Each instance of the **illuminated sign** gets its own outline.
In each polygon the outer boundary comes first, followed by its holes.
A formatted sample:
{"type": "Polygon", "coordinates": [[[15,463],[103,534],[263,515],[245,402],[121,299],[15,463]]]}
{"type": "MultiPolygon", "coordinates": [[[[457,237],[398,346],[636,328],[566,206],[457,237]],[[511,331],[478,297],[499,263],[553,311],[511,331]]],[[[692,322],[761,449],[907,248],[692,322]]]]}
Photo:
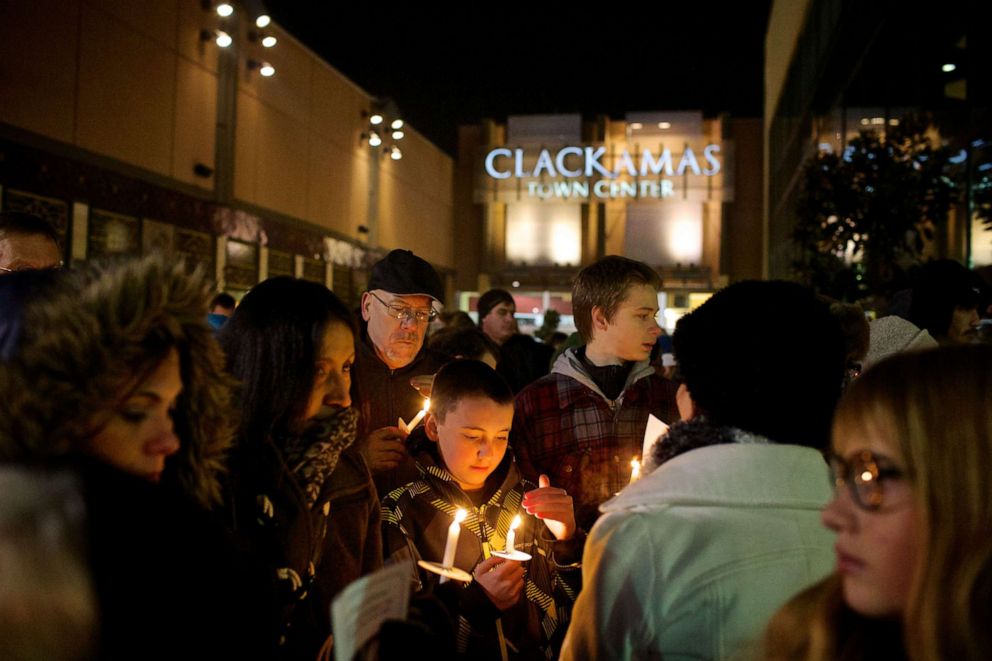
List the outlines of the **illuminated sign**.
{"type": "Polygon", "coordinates": [[[541,149],[533,172],[527,172],[524,167],[524,149],[495,148],[485,157],[485,170],[490,177],[498,179],[538,177],[543,176],[572,178],[600,176],[613,179],[625,173],[633,177],[664,174],[668,176],[682,176],[690,170],[695,175],[712,176],[720,173],[721,165],[717,157],[720,146],[712,143],[704,148],[703,157],[708,167],[700,167],[699,161],[691,147],[686,147],[679,159],[677,167],[673,167],[673,157],[670,149],[664,148],[656,159],[650,149],[643,149],[640,156],[638,169],[629,151],[624,149],[616,159],[612,170],[603,166],[602,159],[606,152],[606,147],[565,147],[558,150],[553,158],[549,149],[541,149]],[[512,170],[506,169],[505,159],[512,159],[512,170]],[[572,166],[567,165],[571,156],[572,166]],[[501,156],[504,160],[496,163],[501,156]],[[496,165],[503,165],[502,170],[496,165]]]}
{"type": "Polygon", "coordinates": [[[717,178],[716,186],[719,190],[725,186],[722,147],[718,144],[707,144],[697,151],[687,144],[681,151],[674,152],[669,148],[655,148],[608,150],[607,146],[565,146],[557,148],[543,148],[538,151],[519,148],[497,147],[485,154],[483,161],[484,178],[491,182],[484,187],[503,195],[510,194],[509,185],[513,186],[513,195],[519,199],[523,196],[541,200],[576,201],[623,199],[657,199],[685,197],[688,190],[702,190],[707,199],[712,199],[714,185],[705,183],[710,178],[717,178]],[[690,179],[697,180],[698,184],[690,184],[690,179]]]}

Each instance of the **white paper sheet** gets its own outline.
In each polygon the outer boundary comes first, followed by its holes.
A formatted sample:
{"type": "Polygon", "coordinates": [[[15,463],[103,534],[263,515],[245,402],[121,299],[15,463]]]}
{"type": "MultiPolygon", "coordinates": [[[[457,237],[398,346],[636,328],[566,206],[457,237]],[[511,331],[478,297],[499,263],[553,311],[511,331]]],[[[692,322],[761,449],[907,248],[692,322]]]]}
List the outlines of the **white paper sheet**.
{"type": "Polygon", "coordinates": [[[351,661],[356,651],[378,632],[383,622],[388,619],[404,620],[407,616],[410,594],[410,567],[404,563],[395,563],[355,581],[343,590],[334,601],[331,608],[332,623],[334,634],[334,653],[336,661],[351,661]]]}
{"type": "Polygon", "coordinates": [[[655,467],[652,457],[654,444],[669,432],[669,426],[652,414],[650,414],[645,431],[642,448],[641,462],[642,464],[642,475],[651,470],[655,467]]]}

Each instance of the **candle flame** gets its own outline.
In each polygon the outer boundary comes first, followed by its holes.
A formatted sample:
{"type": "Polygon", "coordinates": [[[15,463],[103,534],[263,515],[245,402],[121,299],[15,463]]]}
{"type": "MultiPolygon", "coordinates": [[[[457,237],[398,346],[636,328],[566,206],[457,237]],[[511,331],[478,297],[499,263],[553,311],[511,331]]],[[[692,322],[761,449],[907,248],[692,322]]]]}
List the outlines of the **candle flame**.
{"type": "Polygon", "coordinates": [[[454,517],[455,522],[460,524],[464,521],[467,516],[467,511],[463,509],[458,509],[455,514],[454,517]]]}
{"type": "Polygon", "coordinates": [[[518,528],[521,522],[521,518],[520,515],[516,515],[512,521],[510,525],[510,530],[514,530],[514,529],[518,528]]]}
{"type": "Polygon", "coordinates": [[[423,408],[424,411],[428,411],[430,407],[430,398],[425,398],[423,408]]]}
{"type": "Polygon", "coordinates": [[[631,466],[633,471],[639,471],[640,467],[640,463],[638,459],[636,457],[631,460],[631,466]]]}

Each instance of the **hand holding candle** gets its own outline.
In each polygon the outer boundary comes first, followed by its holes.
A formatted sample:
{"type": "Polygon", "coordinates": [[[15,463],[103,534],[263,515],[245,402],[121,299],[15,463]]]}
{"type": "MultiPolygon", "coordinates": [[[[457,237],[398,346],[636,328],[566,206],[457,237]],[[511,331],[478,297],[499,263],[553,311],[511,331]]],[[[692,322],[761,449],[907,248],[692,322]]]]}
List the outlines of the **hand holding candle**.
{"type": "Polygon", "coordinates": [[[569,539],[575,534],[576,526],[572,497],[563,489],[550,486],[550,480],[547,475],[541,475],[539,479],[539,487],[524,494],[522,505],[527,513],[542,519],[555,538],[562,541],[569,539]]]}

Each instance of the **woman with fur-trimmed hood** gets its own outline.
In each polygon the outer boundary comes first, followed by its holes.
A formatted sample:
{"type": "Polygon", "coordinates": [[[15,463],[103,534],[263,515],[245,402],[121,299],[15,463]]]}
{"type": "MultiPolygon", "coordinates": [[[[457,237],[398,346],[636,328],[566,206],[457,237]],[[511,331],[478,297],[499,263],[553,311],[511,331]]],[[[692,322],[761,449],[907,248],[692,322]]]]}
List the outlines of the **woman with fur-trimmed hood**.
{"type": "Polygon", "coordinates": [[[224,357],[205,321],[209,290],[200,274],[188,276],[184,266],[154,257],[84,268],[74,273],[11,274],[0,285],[0,461],[68,469],[77,475],[87,508],[90,567],[102,613],[102,658],[177,658],[189,654],[191,644],[204,653],[228,655],[248,642],[233,633],[251,625],[252,584],[210,511],[220,502],[220,477],[236,423],[230,404],[231,379],[223,371],[224,357]]]}

